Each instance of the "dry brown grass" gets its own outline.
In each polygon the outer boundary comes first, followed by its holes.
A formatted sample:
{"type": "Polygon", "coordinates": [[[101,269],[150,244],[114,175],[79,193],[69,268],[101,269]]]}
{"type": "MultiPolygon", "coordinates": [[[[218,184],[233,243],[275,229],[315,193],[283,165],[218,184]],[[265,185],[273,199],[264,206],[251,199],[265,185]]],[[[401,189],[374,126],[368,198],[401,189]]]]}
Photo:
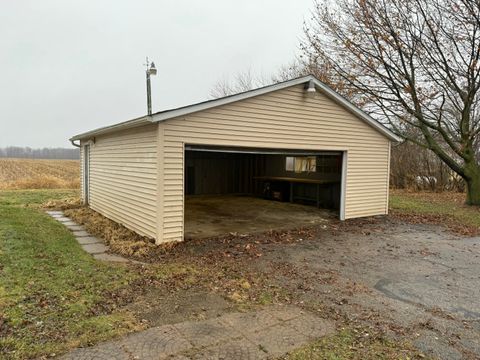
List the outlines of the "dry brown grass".
{"type": "MultiPolygon", "coordinates": [[[[103,216],[93,210],[86,207],[77,208],[75,204],[65,211],[65,215],[71,218],[77,223],[84,225],[88,232],[103,239],[109,246],[113,252],[126,256],[131,256],[141,258],[148,256],[150,252],[156,248],[155,244],[150,239],[146,238],[103,216]]],[[[69,204],[64,204],[64,210],[69,204]]],[[[59,209],[63,206],[57,206],[59,209]]]]}
{"type": "Polygon", "coordinates": [[[62,210],[75,209],[80,208],[84,206],[79,196],[73,196],[71,197],[66,197],[62,199],[60,199],[48,200],[47,202],[43,203],[41,207],[45,209],[58,210],[62,210]]]}
{"type": "Polygon", "coordinates": [[[79,188],[80,184],[79,164],[79,160],[54,160],[32,159],[21,159],[5,158],[0,160],[0,190],[9,189],[44,189],[67,188],[79,188]]]}

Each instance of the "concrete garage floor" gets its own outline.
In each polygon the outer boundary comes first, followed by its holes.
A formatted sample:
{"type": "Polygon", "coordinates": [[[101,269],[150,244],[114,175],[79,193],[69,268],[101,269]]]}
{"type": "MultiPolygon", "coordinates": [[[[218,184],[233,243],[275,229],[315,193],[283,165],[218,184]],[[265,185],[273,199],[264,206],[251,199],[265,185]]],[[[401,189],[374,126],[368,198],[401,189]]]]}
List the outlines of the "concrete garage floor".
{"type": "Polygon", "coordinates": [[[253,197],[228,195],[216,196],[200,196],[190,196],[186,198],[185,207],[185,239],[210,237],[232,233],[244,234],[268,231],[273,229],[280,230],[295,228],[307,225],[315,225],[326,223],[337,215],[332,211],[304,205],[262,199],[253,197]]]}

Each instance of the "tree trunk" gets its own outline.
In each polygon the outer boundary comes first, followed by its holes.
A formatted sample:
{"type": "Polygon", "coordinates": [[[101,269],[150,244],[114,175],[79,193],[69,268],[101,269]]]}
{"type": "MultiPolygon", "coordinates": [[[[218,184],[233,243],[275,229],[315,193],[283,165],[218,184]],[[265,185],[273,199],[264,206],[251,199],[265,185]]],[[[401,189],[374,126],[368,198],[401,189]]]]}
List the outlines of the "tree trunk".
{"type": "Polygon", "coordinates": [[[475,162],[470,163],[465,166],[465,175],[467,175],[465,180],[467,187],[467,201],[466,201],[468,205],[475,205],[480,206],[480,164],[475,162]]]}

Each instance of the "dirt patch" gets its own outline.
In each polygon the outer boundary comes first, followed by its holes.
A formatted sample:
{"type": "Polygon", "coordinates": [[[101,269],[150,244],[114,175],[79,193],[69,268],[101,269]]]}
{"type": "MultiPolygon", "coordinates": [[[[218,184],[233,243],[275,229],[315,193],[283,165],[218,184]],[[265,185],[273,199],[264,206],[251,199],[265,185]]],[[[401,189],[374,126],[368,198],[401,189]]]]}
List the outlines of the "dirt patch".
{"type": "Polygon", "coordinates": [[[236,304],[215,293],[200,291],[181,290],[176,292],[166,294],[164,290],[156,288],[152,291],[147,292],[144,296],[137,298],[135,302],[128,306],[127,309],[135,313],[138,318],[146,322],[151,326],[158,326],[190,320],[203,320],[217,317],[222,314],[237,310],[236,304]]]}

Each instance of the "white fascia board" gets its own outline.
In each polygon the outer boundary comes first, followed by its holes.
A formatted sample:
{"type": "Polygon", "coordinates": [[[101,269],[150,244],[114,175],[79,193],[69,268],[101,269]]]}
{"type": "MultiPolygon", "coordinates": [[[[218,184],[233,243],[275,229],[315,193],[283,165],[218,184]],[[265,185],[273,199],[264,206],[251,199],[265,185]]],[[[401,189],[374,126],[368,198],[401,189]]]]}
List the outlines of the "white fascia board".
{"type": "Polygon", "coordinates": [[[83,139],[115,131],[127,129],[147,124],[152,123],[151,117],[147,116],[142,116],[144,117],[137,118],[123,122],[112,125],[99,128],[83,133],[76,135],[69,139],[70,141],[74,141],[83,139]]]}

